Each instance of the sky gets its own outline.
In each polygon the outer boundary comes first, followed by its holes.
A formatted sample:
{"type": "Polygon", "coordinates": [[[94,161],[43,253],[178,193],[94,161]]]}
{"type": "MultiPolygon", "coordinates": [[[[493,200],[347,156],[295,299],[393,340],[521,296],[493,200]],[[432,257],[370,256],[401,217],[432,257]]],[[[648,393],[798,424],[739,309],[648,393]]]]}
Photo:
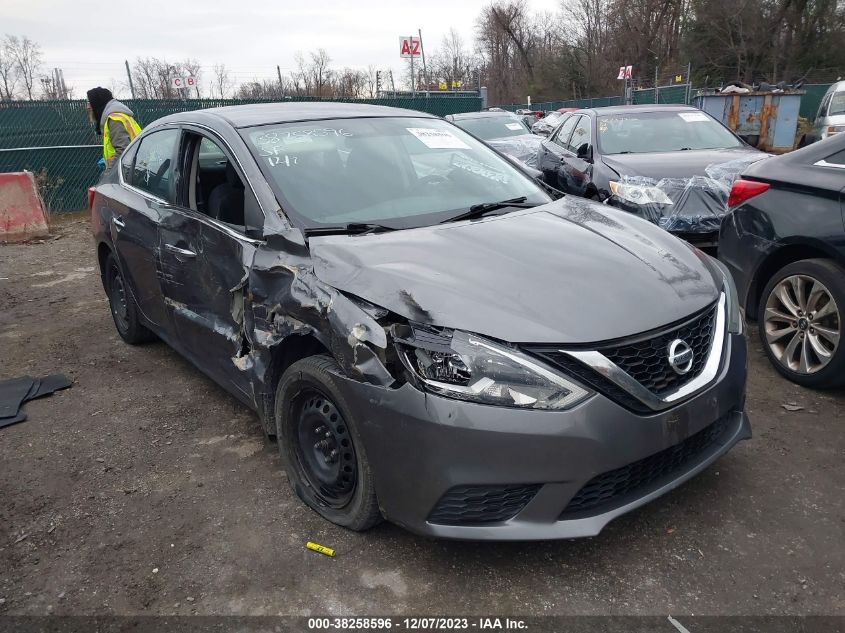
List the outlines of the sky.
{"type": "MultiPolygon", "coordinates": [[[[426,53],[438,48],[443,37],[454,26],[461,34],[468,48],[473,45],[475,19],[490,0],[428,0],[424,2],[372,0],[262,0],[221,1],[217,0],[147,0],[139,2],[72,0],[0,0],[0,34],[27,36],[42,45],[45,72],[55,67],[63,69],[66,84],[74,89],[74,97],[82,97],[88,88],[98,85],[117,88],[117,97],[129,97],[123,61],[148,56],[175,61],[190,57],[201,61],[206,81],[210,81],[214,64],[224,63],[234,83],[276,77],[276,64],[284,75],[295,68],[295,54],[323,48],[330,54],[332,67],[375,65],[385,70],[392,68],[396,78],[402,76],[403,64],[399,57],[399,36],[415,34],[421,28],[426,53]]],[[[561,0],[527,0],[533,11],[557,11],[561,0]]]]}

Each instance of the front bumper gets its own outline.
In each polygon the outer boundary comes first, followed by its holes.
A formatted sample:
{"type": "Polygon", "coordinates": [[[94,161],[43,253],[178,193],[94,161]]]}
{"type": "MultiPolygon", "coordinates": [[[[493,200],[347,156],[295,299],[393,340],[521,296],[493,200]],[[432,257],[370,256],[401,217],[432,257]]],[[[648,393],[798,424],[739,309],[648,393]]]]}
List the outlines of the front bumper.
{"type": "Polygon", "coordinates": [[[389,520],[419,534],[456,539],[531,540],[594,536],[611,520],[662,495],[697,474],[742,440],[751,437],[750,423],[743,410],[746,373],[746,343],[742,335],[728,335],[722,368],[716,380],[704,391],[676,407],[653,415],[637,415],[599,394],[566,412],[526,411],[468,403],[423,393],[407,384],[397,389],[380,388],[339,376],[337,382],[358,420],[365,451],[371,464],[381,509],[389,520]],[[702,448],[660,476],[589,511],[560,518],[572,498],[597,475],[614,471],[680,444],[719,420],[719,433],[702,448]],[[443,525],[428,519],[447,491],[464,486],[521,486],[531,486],[537,491],[511,519],[489,523],[443,525]]]}

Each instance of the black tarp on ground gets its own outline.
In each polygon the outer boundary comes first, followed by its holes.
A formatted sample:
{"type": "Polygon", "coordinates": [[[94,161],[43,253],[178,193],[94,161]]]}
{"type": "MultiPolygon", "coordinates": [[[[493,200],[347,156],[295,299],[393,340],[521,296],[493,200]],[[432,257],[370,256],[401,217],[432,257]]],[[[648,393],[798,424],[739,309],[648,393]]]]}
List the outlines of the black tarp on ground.
{"type": "Polygon", "coordinates": [[[58,390],[70,387],[72,383],[64,374],[54,374],[41,378],[34,378],[26,376],[0,381],[0,429],[27,420],[26,412],[21,411],[21,406],[27,401],[49,395],[58,390]]]}

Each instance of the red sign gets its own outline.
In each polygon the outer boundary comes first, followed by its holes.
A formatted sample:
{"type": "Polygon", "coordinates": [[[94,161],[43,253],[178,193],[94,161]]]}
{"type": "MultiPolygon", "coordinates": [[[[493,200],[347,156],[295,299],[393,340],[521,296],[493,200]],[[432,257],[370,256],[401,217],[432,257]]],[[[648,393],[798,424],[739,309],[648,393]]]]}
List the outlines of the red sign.
{"type": "Polygon", "coordinates": [[[421,57],[421,42],[419,37],[407,36],[409,37],[400,37],[400,58],[406,58],[421,57]]]}

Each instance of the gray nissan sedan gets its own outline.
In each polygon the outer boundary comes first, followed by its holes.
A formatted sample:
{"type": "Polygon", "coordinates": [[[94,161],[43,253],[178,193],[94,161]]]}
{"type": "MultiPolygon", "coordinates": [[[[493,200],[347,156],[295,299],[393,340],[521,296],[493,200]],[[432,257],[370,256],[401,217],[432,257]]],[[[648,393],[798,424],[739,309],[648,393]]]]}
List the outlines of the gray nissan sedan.
{"type": "Polygon", "coordinates": [[[158,336],[259,415],[265,433],[277,439],[287,476],[298,497],[324,518],[353,530],[365,530],[385,518],[419,534],[458,539],[548,539],[596,535],[610,520],[663,494],[702,471],[751,432],[744,408],[746,346],[736,293],[723,265],[645,220],[581,198],[556,199],[518,167],[451,123],[422,113],[375,106],[320,103],[243,105],[178,114],[159,119],[138,136],[90,194],[92,226],[104,286],[119,336],[132,345],[158,336]]]}

